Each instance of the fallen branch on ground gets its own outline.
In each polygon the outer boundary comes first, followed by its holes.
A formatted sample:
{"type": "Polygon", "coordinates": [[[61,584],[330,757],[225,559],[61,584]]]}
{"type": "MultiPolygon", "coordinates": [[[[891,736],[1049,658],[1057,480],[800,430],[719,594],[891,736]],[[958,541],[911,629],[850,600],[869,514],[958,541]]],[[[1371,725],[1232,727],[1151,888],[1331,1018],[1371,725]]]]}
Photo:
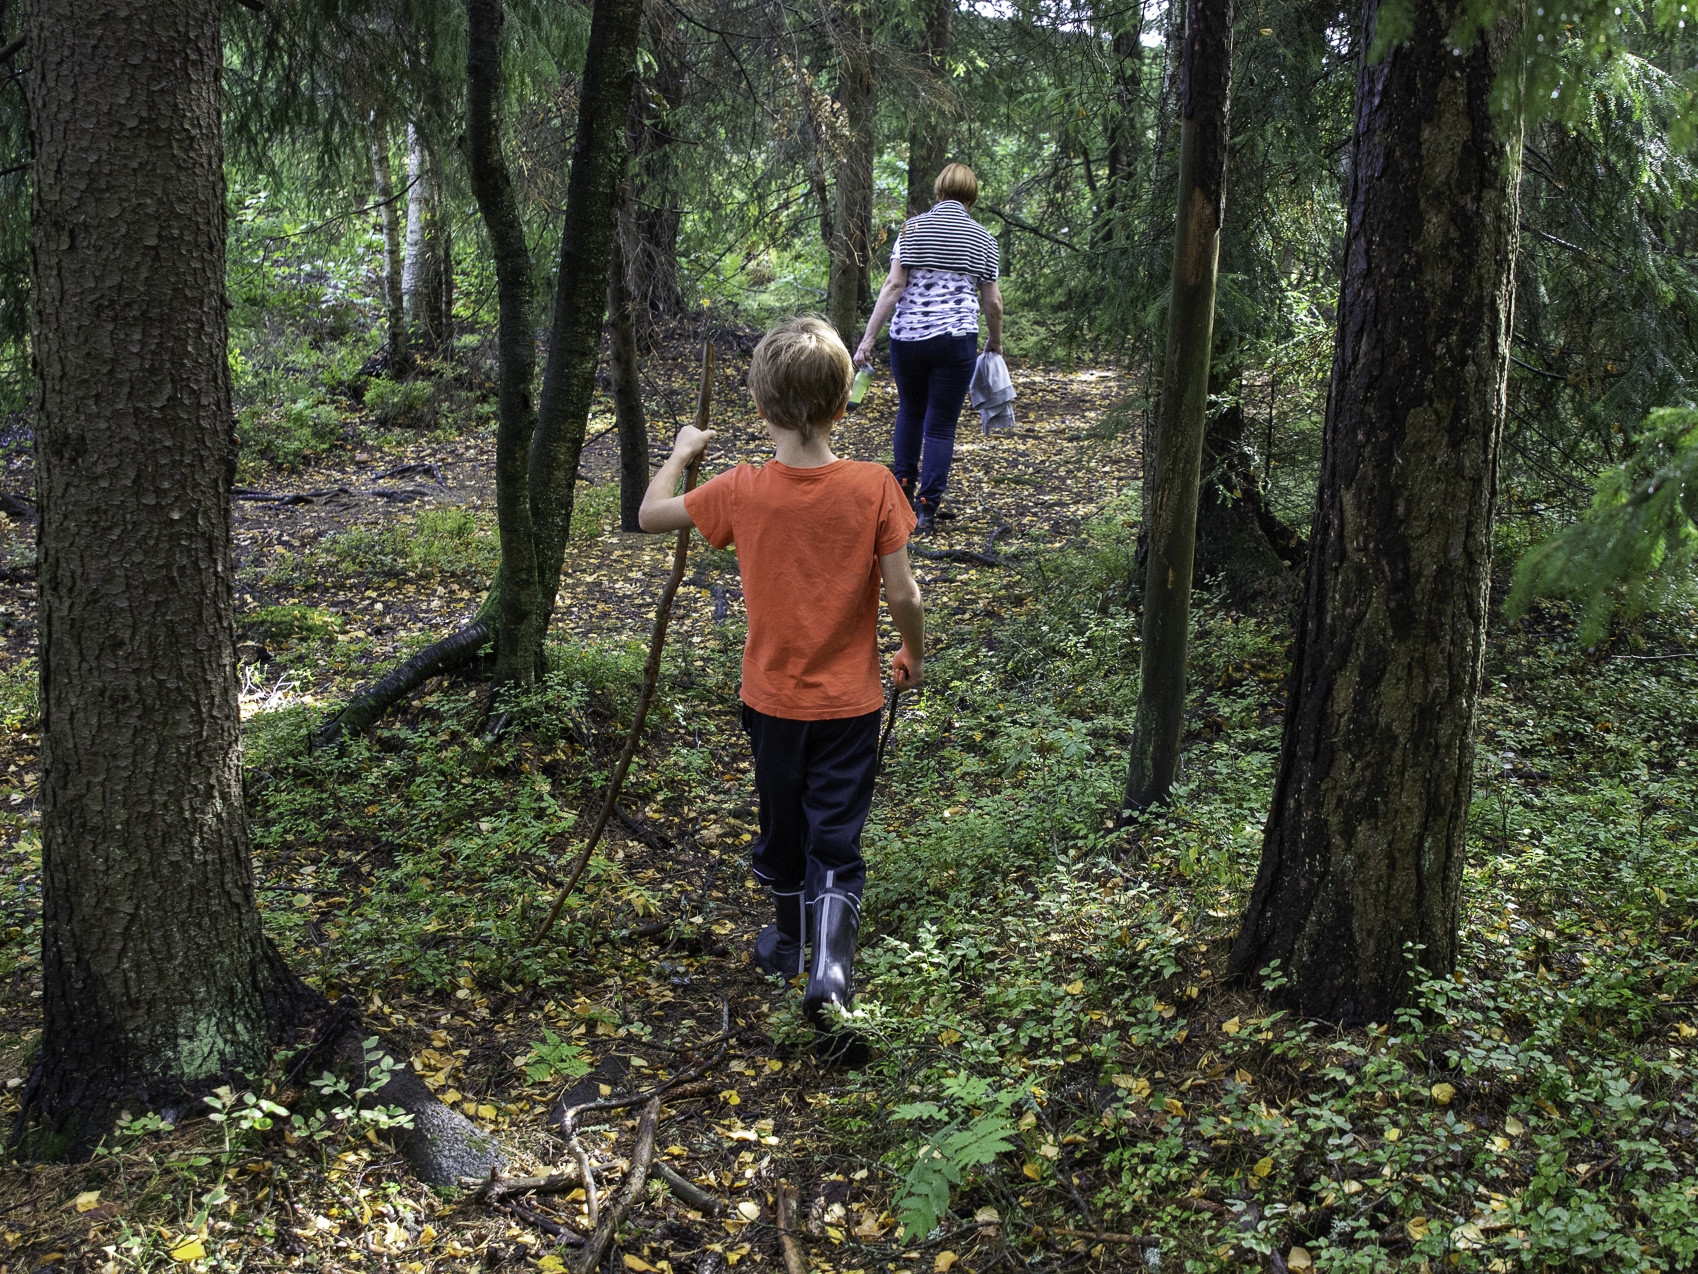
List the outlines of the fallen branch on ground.
{"type": "Polygon", "coordinates": [[[1146,1248],[1159,1248],[1162,1240],[1155,1236],[1134,1235],[1124,1233],[1091,1231],[1060,1228],[1052,1231],[1054,1234],[1086,1239],[1091,1241],[1131,1245],[1146,1248]]]}
{"type": "Polygon", "coordinates": [[[689,1181],[663,1161],[657,1161],[654,1166],[655,1173],[686,1206],[705,1215],[717,1218],[724,1210],[723,1202],[700,1187],[689,1181]]]}
{"type": "Polygon", "coordinates": [[[776,1194],[777,1200],[777,1221],[780,1245],[787,1274],[807,1274],[808,1266],[799,1244],[792,1231],[792,1189],[787,1182],[780,1180],[776,1194]]]}
{"type": "Polygon", "coordinates": [[[470,661],[492,637],[490,624],[480,618],[443,639],[424,648],[369,689],[358,694],[320,727],[315,737],[315,747],[329,746],[348,734],[359,734],[375,722],[388,708],[429,679],[470,661]]]}
{"type": "Polygon", "coordinates": [[[653,1156],[661,1099],[657,1096],[650,1099],[640,1118],[636,1144],[632,1154],[630,1170],[616,1199],[584,1247],[574,1266],[578,1274],[595,1274],[635,1203],[645,1188],[653,1156]]]}

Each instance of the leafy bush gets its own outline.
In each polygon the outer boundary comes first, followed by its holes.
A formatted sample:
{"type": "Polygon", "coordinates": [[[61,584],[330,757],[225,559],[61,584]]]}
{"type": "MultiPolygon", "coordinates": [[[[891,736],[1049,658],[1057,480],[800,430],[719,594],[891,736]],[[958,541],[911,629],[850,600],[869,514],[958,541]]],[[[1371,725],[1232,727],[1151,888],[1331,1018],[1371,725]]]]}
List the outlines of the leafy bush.
{"type": "Polygon", "coordinates": [[[257,639],[277,643],[304,639],[318,639],[330,636],[341,630],[344,625],[340,619],[326,611],[302,605],[279,605],[259,609],[242,617],[239,624],[241,632],[257,639]]]}
{"type": "Polygon", "coordinates": [[[377,527],[360,525],[326,538],[301,555],[281,555],[270,577],[276,583],[310,584],[332,575],[380,575],[408,579],[450,575],[492,576],[500,559],[493,514],[460,507],[431,507],[377,527]]]}
{"type": "Polygon", "coordinates": [[[307,396],[284,404],[280,409],[268,410],[258,405],[247,407],[238,413],[237,428],[241,458],[247,472],[252,473],[256,459],[284,468],[297,468],[320,458],[343,438],[342,420],[337,410],[318,396],[307,396]]]}
{"type": "Polygon", "coordinates": [[[439,418],[439,396],[433,383],[427,380],[411,380],[407,381],[375,380],[366,389],[364,404],[378,424],[386,426],[425,429],[435,427],[439,418]]]}

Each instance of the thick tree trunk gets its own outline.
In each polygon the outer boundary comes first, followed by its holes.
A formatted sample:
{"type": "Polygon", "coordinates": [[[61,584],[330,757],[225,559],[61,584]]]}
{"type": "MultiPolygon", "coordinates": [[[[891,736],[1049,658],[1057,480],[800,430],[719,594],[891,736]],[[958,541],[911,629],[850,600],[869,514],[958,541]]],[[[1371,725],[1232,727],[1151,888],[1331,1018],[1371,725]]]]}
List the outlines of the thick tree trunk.
{"type": "Polygon", "coordinates": [[[383,281],[386,315],[389,364],[392,373],[404,372],[410,363],[404,304],[401,210],[394,189],[390,156],[391,141],[387,122],[379,115],[373,115],[371,146],[376,197],[379,203],[385,251],[383,281]]]}
{"type": "Polygon", "coordinates": [[[867,11],[859,5],[844,5],[838,10],[835,32],[838,40],[839,74],[838,100],[844,109],[848,130],[837,165],[827,305],[827,316],[846,344],[852,346],[858,338],[858,309],[863,290],[869,287],[871,257],[869,239],[872,200],[876,93],[867,11]]]}
{"type": "MultiPolygon", "coordinates": [[[[1303,616],[1297,634],[1278,773],[1258,877],[1232,957],[1234,970],[1250,977],[1276,959],[1287,981],[1279,997],[1311,1016],[1342,1022],[1387,1021],[1410,994],[1413,962],[1440,974],[1455,967],[1465,830],[1473,767],[1473,724],[1484,654],[1495,475],[1507,380],[1520,139],[1506,140],[1491,104],[1503,32],[1458,53],[1449,34],[1466,12],[1460,1],[1415,6],[1413,32],[1382,61],[1359,69],[1342,298],[1303,616]]],[[[1379,5],[1368,4],[1360,48],[1370,47],[1379,5]]]]}
{"type": "Polygon", "coordinates": [[[231,1073],[263,1073],[305,995],[263,935],[254,891],[241,786],[229,516],[235,449],[226,349],[220,7],[216,0],[135,0],[89,7],[66,0],[32,0],[26,20],[33,73],[26,79],[36,162],[32,212],[40,536],[44,1026],[37,1066],[25,1096],[24,1143],[37,1154],[78,1149],[99,1136],[118,1102],[177,1109],[231,1073]]]}
{"type": "Polygon", "coordinates": [[[1230,0],[1189,0],[1183,57],[1179,187],[1165,363],[1159,411],[1147,455],[1145,520],[1147,551],[1141,634],[1141,683],[1135,719],[1125,806],[1141,810],[1165,798],[1177,772],[1183,722],[1190,601],[1204,418],[1207,402],[1220,231],[1224,209],[1232,36],[1230,0]]]}
{"type": "Polygon", "coordinates": [[[403,270],[403,293],[406,320],[422,346],[433,351],[446,348],[451,336],[452,272],[447,227],[430,150],[418,126],[409,124],[408,131],[411,177],[403,270]]]}
{"type": "Polygon", "coordinates": [[[683,304],[677,276],[677,239],[682,220],[673,121],[683,99],[686,65],[675,27],[658,21],[658,10],[650,13],[646,25],[649,45],[655,61],[655,73],[645,86],[652,91],[634,94],[632,105],[632,235],[628,236],[626,273],[631,294],[646,333],[652,319],[679,314],[683,304]]]}
{"type": "Polygon", "coordinates": [[[470,178],[490,242],[497,275],[499,391],[496,473],[498,531],[501,551],[495,682],[498,691],[534,683],[538,670],[537,564],[528,489],[529,454],[536,428],[531,386],[535,368],[535,342],[531,311],[531,266],[517,194],[502,149],[500,34],[504,19],[502,0],[466,0],[468,28],[466,142],[470,178]]]}
{"type": "Polygon", "coordinates": [[[1194,572],[1197,578],[1222,580],[1234,604],[1243,607],[1276,605],[1290,598],[1296,578],[1291,568],[1300,564],[1306,546],[1299,535],[1268,508],[1254,457],[1244,442],[1245,418],[1241,405],[1234,404],[1210,416],[1204,434],[1203,472],[1199,492],[1194,572]]]}
{"type": "Polygon", "coordinates": [[[907,182],[906,215],[912,217],[929,210],[934,201],[934,182],[948,158],[952,117],[946,61],[951,41],[954,0],[931,0],[925,14],[924,74],[920,87],[921,98],[910,125],[907,182]]]}
{"type": "Polygon", "coordinates": [[[1096,236],[1100,243],[1111,243],[1122,236],[1121,217],[1131,214],[1129,181],[1135,169],[1139,137],[1143,122],[1140,118],[1143,52],[1142,40],[1143,11],[1141,5],[1131,7],[1125,23],[1114,31],[1110,44],[1115,60],[1114,91],[1107,128],[1106,173],[1096,236]]]}
{"type": "Polygon", "coordinates": [[[625,246],[633,231],[630,201],[622,199],[619,224],[613,243],[608,286],[608,302],[611,376],[619,445],[621,529],[627,532],[640,531],[639,510],[650,479],[647,426],[642,399],[632,297],[629,287],[625,246]]]}
{"type": "Polygon", "coordinates": [[[538,652],[553,612],[572,514],[576,477],[594,388],[617,203],[625,175],[627,117],[635,79],[636,53],[643,9],[642,0],[595,0],[564,221],[563,239],[555,295],[552,339],[544,374],[537,427],[530,458],[530,497],[538,566],[539,625],[537,633],[538,652]]]}

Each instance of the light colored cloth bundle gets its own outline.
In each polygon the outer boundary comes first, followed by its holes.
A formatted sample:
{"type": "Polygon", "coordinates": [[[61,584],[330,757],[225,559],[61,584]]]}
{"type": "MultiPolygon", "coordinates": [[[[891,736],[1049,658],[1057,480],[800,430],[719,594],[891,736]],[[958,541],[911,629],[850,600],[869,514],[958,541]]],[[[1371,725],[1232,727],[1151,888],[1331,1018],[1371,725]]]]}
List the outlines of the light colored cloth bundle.
{"type": "Polygon", "coordinates": [[[982,432],[987,435],[995,431],[1012,430],[1015,426],[1013,400],[1017,397],[1006,362],[999,353],[987,351],[978,357],[969,388],[970,404],[981,413],[982,432]]]}

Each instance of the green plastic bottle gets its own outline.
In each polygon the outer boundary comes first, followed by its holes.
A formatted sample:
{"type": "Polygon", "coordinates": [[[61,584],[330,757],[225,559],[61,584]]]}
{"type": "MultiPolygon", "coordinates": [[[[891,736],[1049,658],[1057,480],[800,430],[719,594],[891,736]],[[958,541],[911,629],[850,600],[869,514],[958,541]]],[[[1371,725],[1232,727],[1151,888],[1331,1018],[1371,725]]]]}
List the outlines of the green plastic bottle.
{"type": "Polygon", "coordinates": [[[847,411],[853,413],[859,408],[864,398],[873,376],[873,369],[870,365],[858,368],[852,383],[847,406],[847,411]]]}

